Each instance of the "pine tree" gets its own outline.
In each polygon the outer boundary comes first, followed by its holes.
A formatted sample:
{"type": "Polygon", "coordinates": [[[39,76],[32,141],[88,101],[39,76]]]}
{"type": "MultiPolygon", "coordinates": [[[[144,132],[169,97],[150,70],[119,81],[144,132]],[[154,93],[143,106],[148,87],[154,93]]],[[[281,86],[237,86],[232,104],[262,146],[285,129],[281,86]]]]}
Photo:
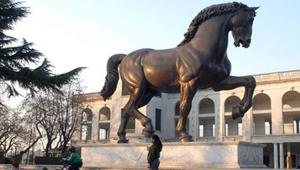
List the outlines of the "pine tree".
{"type": "Polygon", "coordinates": [[[18,21],[25,17],[29,14],[29,9],[22,6],[22,2],[16,2],[13,0],[0,0],[0,85],[2,85],[9,96],[13,96],[20,95],[16,88],[16,85],[28,90],[33,94],[38,90],[53,90],[59,92],[62,85],[69,83],[84,67],[77,68],[65,73],[57,75],[53,74],[50,69],[51,65],[47,59],[44,59],[41,65],[33,69],[27,66],[33,63],[37,65],[43,55],[38,51],[32,47],[33,43],[27,42],[24,38],[20,45],[16,45],[17,39],[11,36],[6,35],[4,31],[13,29],[13,25],[18,21]]]}

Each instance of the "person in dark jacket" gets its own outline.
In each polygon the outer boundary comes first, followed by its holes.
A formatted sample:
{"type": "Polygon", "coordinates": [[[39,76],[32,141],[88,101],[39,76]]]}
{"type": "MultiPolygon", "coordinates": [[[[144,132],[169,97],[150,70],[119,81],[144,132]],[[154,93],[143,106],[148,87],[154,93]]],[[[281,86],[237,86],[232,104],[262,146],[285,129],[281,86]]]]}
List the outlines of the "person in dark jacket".
{"type": "Polygon", "coordinates": [[[148,163],[148,166],[150,170],[158,170],[159,165],[160,163],[159,159],[161,150],[162,150],[162,144],[158,136],[159,135],[154,134],[154,136],[153,134],[151,138],[152,140],[152,144],[149,148],[147,159],[148,163]]]}

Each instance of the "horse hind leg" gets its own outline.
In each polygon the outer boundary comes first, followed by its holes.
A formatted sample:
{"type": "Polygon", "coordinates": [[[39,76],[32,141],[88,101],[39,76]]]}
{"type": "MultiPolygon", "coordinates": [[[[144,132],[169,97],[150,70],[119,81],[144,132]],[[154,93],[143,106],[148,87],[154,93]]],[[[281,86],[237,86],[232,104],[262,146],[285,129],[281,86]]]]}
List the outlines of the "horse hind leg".
{"type": "Polygon", "coordinates": [[[131,116],[139,120],[144,127],[145,127],[143,131],[145,136],[149,136],[153,134],[153,127],[151,121],[152,120],[137,110],[141,105],[145,105],[145,103],[147,104],[153,96],[149,96],[149,97],[148,101],[145,101],[144,96],[145,98],[144,94],[146,93],[147,85],[144,75],[144,74],[141,67],[133,67],[135,68],[131,68],[131,70],[127,70],[126,74],[126,76],[124,72],[123,79],[123,83],[126,83],[131,92],[129,101],[128,102],[124,108],[124,116],[124,121],[121,121],[120,127],[118,132],[119,136],[119,139],[126,139],[125,134],[126,136],[125,129],[128,119],[126,122],[126,118],[127,119],[131,116]],[[129,77],[128,74],[132,74],[129,77]]]}
{"type": "Polygon", "coordinates": [[[129,106],[131,101],[129,99],[128,103],[127,103],[122,111],[121,116],[121,122],[117,133],[119,138],[118,143],[128,143],[128,139],[126,137],[126,126],[130,117],[129,111],[130,112],[128,105],[129,106]]]}
{"type": "Polygon", "coordinates": [[[145,85],[141,85],[139,88],[135,88],[131,96],[133,102],[131,106],[132,116],[134,116],[134,118],[138,119],[144,128],[143,131],[144,136],[149,137],[154,133],[154,132],[151,119],[146,116],[139,111],[137,109],[145,105],[150,101],[153,96],[154,95],[148,94],[149,95],[144,95],[145,93],[145,89],[146,89],[145,85]]]}
{"type": "MultiPolygon", "coordinates": [[[[153,133],[153,128],[151,123],[151,119],[148,118],[137,110],[135,107],[134,101],[136,101],[134,95],[131,95],[130,98],[125,106],[122,112],[121,121],[118,132],[118,136],[119,138],[118,143],[128,143],[128,139],[126,137],[126,126],[130,117],[133,117],[139,120],[145,128],[143,130],[144,135],[147,136],[151,136],[153,133]]],[[[140,102],[142,105],[137,106],[138,108],[144,106],[145,99],[140,102]]]]}
{"type": "MultiPolygon", "coordinates": [[[[155,97],[155,93],[150,91],[148,91],[145,93],[146,94],[142,96],[138,102],[138,104],[137,108],[140,108],[148,104],[153,97],[154,95],[155,97]]],[[[144,124],[143,126],[144,126],[143,132],[144,136],[149,137],[154,133],[154,132],[151,119],[149,118],[145,120],[144,121],[143,120],[144,124]]],[[[141,114],[142,113],[137,113],[137,115],[141,114]]],[[[144,116],[143,114],[139,116],[144,116]]]]}
{"type": "Polygon", "coordinates": [[[119,138],[118,143],[128,143],[128,139],[126,137],[126,128],[129,118],[132,117],[136,118],[135,113],[136,115],[134,107],[136,102],[135,101],[135,89],[132,94],[131,94],[129,99],[122,112],[121,121],[119,128],[118,133],[119,138]]]}

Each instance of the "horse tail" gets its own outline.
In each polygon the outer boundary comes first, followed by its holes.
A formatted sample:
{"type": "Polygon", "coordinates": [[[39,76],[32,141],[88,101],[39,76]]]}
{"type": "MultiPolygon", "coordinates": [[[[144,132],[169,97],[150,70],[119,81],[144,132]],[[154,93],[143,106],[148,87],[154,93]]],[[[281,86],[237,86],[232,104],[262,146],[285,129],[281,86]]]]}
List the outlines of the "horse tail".
{"type": "Polygon", "coordinates": [[[107,64],[107,74],[105,78],[105,82],[100,94],[103,98],[105,100],[111,96],[115,91],[116,90],[119,77],[118,65],[120,64],[122,60],[126,55],[124,54],[115,54],[108,59],[107,64]]]}

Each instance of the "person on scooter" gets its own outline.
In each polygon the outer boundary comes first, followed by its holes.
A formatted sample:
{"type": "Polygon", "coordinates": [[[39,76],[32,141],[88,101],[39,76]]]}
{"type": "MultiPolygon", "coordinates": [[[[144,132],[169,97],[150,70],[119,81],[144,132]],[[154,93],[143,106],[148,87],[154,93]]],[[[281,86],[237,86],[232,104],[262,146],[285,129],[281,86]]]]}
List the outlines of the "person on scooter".
{"type": "Polygon", "coordinates": [[[69,158],[67,159],[68,163],[71,166],[67,169],[72,170],[79,170],[80,167],[82,167],[82,160],[79,153],[77,152],[76,151],[75,147],[73,146],[69,146],[67,149],[67,150],[70,154],[69,158]]]}

